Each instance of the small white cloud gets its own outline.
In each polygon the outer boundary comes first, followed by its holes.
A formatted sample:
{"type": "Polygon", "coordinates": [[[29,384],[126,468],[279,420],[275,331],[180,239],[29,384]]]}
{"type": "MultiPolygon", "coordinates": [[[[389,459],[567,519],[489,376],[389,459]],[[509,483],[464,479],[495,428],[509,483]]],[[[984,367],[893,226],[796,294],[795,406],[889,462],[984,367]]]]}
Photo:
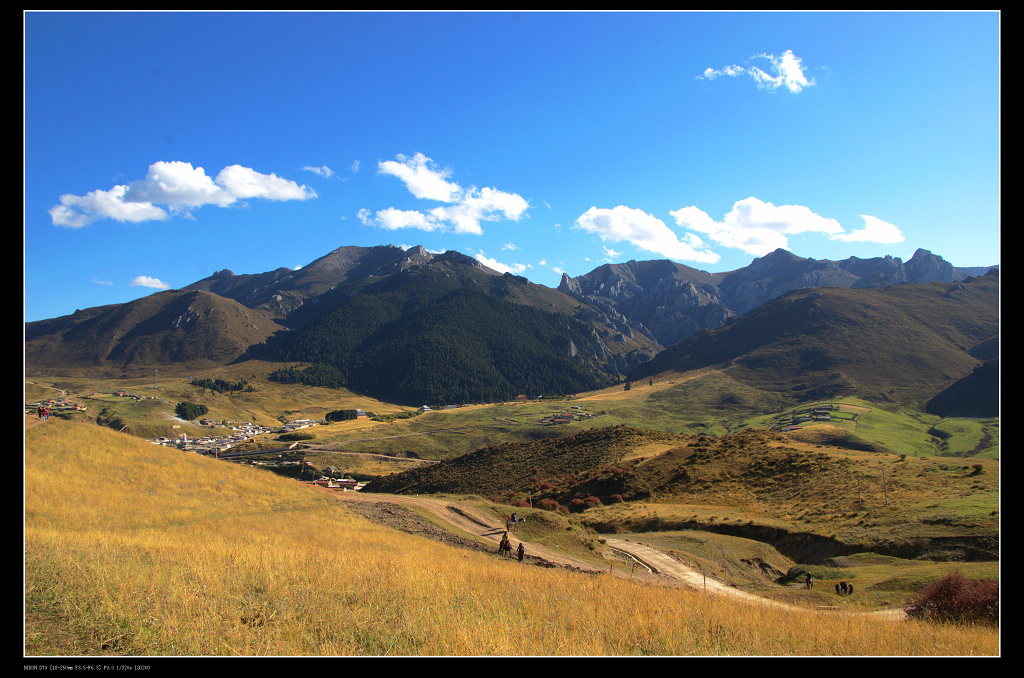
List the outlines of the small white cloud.
{"type": "Polygon", "coordinates": [[[420,153],[416,153],[412,158],[399,154],[394,161],[383,161],[378,164],[379,173],[395,176],[404,182],[408,190],[417,198],[437,200],[443,202],[452,202],[461,191],[458,185],[447,180],[451,170],[438,168],[431,159],[420,153]]]}
{"type": "Polygon", "coordinates": [[[112,286],[115,284],[111,281],[101,280],[93,277],[92,282],[95,284],[106,286],[112,286]]]}
{"type": "Polygon", "coordinates": [[[605,256],[605,260],[610,262],[619,257],[623,253],[616,251],[610,247],[602,246],[605,256]]]}
{"type": "Polygon", "coordinates": [[[574,227],[600,236],[602,240],[614,242],[628,242],[641,249],[665,256],[670,259],[713,263],[718,261],[720,256],[705,248],[699,238],[691,237],[682,240],[661,220],[640,210],[620,205],[611,209],[592,207],[575,221],[574,227]]]}
{"type": "Polygon", "coordinates": [[[706,79],[711,80],[722,76],[729,77],[748,76],[752,78],[759,89],[774,91],[782,87],[793,93],[799,93],[802,89],[815,85],[814,81],[806,76],[803,69],[801,59],[795,56],[791,50],[787,50],[780,56],[762,53],[751,58],[768,60],[768,72],[756,66],[730,65],[719,69],[707,68],[698,79],[706,79]]]}
{"type": "Polygon", "coordinates": [[[494,259],[486,257],[482,251],[475,255],[476,260],[489,268],[502,273],[523,274],[530,266],[518,263],[508,264],[501,263],[494,259]]]}
{"type": "Polygon", "coordinates": [[[323,177],[329,178],[335,175],[333,171],[329,166],[323,165],[325,166],[306,166],[302,168],[304,171],[308,171],[323,177]]]}
{"type": "Polygon", "coordinates": [[[374,225],[389,230],[412,228],[428,231],[438,230],[441,226],[438,220],[430,215],[412,210],[401,210],[394,208],[387,208],[377,212],[374,218],[370,218],[368,210],[360,210],[360,220],[367,225],[374,225]]]}
{"type": "Polygon", "coordinates": [[[169,285],[156,278],[142,275],[138,275],[130,282],[131,286],[137,286],[165,290],[170,288],[169,285]]]}
{"type": "Polygon", "coordinates": [[[899,228],[890,223],[869,215],[860,215],[865,222],[865,226],[861,229],[850,232],[833,235],[832,239],[850,242],[870,242],[887,244],[903,242],[905,238],[899,228]]]}
{"type": "Polygon", "coordinates": [[[503,244],[502,249],[503,251],[508,250],[517,250],[520,248],[514,243],[510,242],[503,244]]]}
{"type": "Polygon", "coordinates": [[[49,210],[54,225],[78,228],[100,219],[111,219],[123,222],[138,222],[168,219],[168,212],[190,216],[190,210],[206,205],[229,206],[241,200],[256,198],[271,200],[304,200],[316,197],[316,193],[307,187],[271,174],[263,174],[236,164],[226,167],[214,178],[209,177],[202,167],[194,167],[189,163],[176,161],[170,162],[159,161],[151,164],[144,179],[113,187],[110,191],[95,190],[83,196],[67,194],[60,196],[60,203],[49,210]]]}
{"type": "Polygon", "coordinates": [[[75,228],[83,227],[100,218],[107,218],[122,222],[136,223],[145,221],[166,220],[169,215],[165,210],[149,202],[126,201],[125,197],[129,190],[128,185],[118,185],[108,191],[94,190],[83,196],[68,194],[60,196],[60,203],[49,210],[53,225],[75,228]]]}

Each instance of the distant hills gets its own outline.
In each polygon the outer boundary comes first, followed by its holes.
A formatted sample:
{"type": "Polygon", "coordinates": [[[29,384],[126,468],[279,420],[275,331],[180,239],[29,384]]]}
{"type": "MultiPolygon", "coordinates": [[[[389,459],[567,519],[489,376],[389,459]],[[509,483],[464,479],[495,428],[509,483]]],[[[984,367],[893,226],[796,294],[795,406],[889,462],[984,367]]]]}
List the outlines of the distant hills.
{"type": "MultiPolygon", "coordinates": [[[[683,372],[713,365],[724,366],[733,378],[763,389],[820,398],[852,393],[878,399],[920,401],[971,374],[979,364],[977,355],[991,352],[999,334],[999,275],[994,271],[983,276],[950,283],[907,284],[871,289],[847,287],[823,287],[795,290],[777,297],[716,329],[700,331],[662,352],[629,375],[634,380],[669,371],[683,372]]],[[[997,387],[997,381],[988,380],[988,385],[997,387]]]]}
{"type": "Polygon", "coordinates": [[[953,282],[984,274],[993,267],[958,268],[931,252],[919,248],[908,262],[892,256],[864,259],[853,257],[839,261],[802,258],[786,250],[778,249],[735,271],[714,274],[665,260],[605,264],[576,279],[563,274],[559,290],[581,301],[609,311],[616,311],[633,321],[635,330],[648,334],[666,348],[701,330],[720,327],[731,318],[740,316],[789,291],[806,288],[825,287],[864,289],[908,283],[953,282]]]}
{"type": "Polygon", "coordinates": [[[131,302],[87,309],[59,318],[25,324],[25,366],[31,370],[78,369],[127,373],[166,365],[213,366],[255,358],[286,363],[272,378],[324,386],[339,386],[401,404],[444,404],[585,391],[664,370],[734,360],[737,373],[773,388],[892,390],[891,380],[937,395],[990,357],[998,337],[998,274],[970,278],[982,269],[958,269],[923,249],[906,262],[894,257],[832,261],[805,259],[779,249],[736,271],[712,274],[664,260],[604,265],[577,279],[564,275],[556,290],[492,270],[460,252],[429,253],[423,247],[340,247],[300,269],[238,275],[225,269],[180,290],[160,292],[131,302]]]}

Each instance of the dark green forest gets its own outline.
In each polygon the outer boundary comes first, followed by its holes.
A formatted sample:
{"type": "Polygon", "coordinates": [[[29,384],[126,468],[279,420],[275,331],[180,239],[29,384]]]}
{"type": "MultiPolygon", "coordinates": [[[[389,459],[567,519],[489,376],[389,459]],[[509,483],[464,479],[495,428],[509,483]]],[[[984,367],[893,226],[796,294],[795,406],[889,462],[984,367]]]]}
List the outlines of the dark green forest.
{"type": "Polygon", "coordinates": [[[278,348],[275,359],[304,365],[276,371],[270,377],[277,381],[336,388],[343,387],[399,404],[457,404],[511,399],[520,394],[532,396],[581,392],[606,385],[585,362],[582,350],[590,345],[587,325],[563,315],[513,303],[487,292],[491,286],[498,292],[506,285],[516,283],[512,276],[502,276],[496,285],[467,286],[449,275],[421,273],[398,275],[350,295],[333,310],[293,333],[287,345],[278,348]]]}

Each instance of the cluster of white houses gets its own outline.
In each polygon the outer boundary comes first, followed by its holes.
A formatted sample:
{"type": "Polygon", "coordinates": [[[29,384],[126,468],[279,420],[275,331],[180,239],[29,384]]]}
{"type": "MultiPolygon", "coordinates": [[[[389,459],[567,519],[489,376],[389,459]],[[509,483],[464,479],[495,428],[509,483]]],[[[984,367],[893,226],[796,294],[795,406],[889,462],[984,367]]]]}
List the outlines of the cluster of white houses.
{"type": "MultiPolygon", "coordinates": [[[[256,436],[271,433],[278,433],[289,432],[318,425],[319,422],[304,419],[290,422],[278,427],[269,427],[246,423],[228,426],[233,433],[203,436],[191,439],[184,433],[178,438],[157,437],[149,441],[155,444],[173,447],[202,454],[216,454],[227,450],[256,436]]],[[[216,426],[217,422],[207,419],[202,419],[199,423],[206,426],[216,426]]]]}

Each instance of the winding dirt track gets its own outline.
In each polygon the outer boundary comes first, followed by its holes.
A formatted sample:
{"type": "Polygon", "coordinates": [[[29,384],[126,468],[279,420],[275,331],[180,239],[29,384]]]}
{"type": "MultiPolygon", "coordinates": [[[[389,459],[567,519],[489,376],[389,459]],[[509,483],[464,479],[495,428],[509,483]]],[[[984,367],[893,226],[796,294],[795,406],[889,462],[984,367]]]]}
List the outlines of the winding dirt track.
{"type": "MultiPolygon", "coordinates": [[[[605,538],[608,547],[640,564],[646,571],[638,574],[634,571],[610,570],[617,576],[659,581],[726,596],[749,603],[805,612],[810,608],[775,601],[739,590],[710,577],[705,579],[703,573],[687,566],[655,548],[623,539],[605,538]]],[[[341,501],[375,503],[384,502],[423,509],[453,527],[490,545],[497,551],[497,545],[506,527],[493,517],[471,506],[440,499],[416,496],[329,491],[341,501]]],[[[608,573],[605,569],[534,543],[524,542],[527,554],[552,564],[590,573],[608,573]]],[[[885,619],[900,620],[907,618],[902,610],[883,610],[874,612],[836,612],[840,614],[870,615],[885,619]]]]}

